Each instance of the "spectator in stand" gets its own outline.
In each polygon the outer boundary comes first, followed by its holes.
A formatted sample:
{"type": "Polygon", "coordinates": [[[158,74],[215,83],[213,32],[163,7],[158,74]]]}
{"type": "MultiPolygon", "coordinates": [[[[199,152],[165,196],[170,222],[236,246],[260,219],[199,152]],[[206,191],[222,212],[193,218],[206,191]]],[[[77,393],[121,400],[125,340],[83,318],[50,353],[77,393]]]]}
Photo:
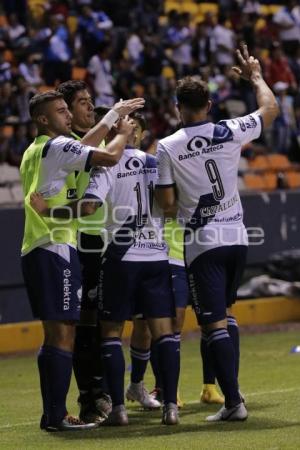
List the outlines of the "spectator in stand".
{"type": "Polygon", "coordinates": [[[134,24],[133,27],[138,29],[145,28],[148,34],[159,31],[159,16],[163,14],[163,8],[161,0],[147,0],[146,2],[142,1],[137,1],[135,6],[131,9],[130,14],[131,23],[134,24]]]}
{"type": "Polygon", "coordinates": [[[19,72],[30,85],[35,87],[39,86],[43,84],[43,81],[41,77],[41,72],[40,65],[41,61],[36,54],[32,53],[27,53],[25,56],[24,61],[19,64],[18,70],[19,72]]]}
{"type": "Polygon", "coordinates": [[[13,94],[13,87],[11,81],[6,81],[0,84],[0,124],[7,122],[14,122],[18,121],[17,113],[15,103],[15,98],[13,94]]]}
{"type": "Polygon", "coordinates": [[[192,59],[191,50],[191,46],[192,32],[189,23],[189,14],[184,13],[174,16],[174,25],[170,26],[167,30],[166,37],[166,44],[171,50],[171,59],[174,65],[174,68],[178,77],[180,77],[191,73],[192,59]]]}
{"type": "Polygon", "coordinates": [[[298,87],[300,86],[300,46],[299,46],[295,55],[292,57],[288,59],[289,63],[289,65],[295,77],[298,87]]]}
{"type": "Polygon", "coordinates": [[[106,40],[98,44],[98,50],[97,54],[92,57],[88,64],[87,68],[90,81],[95,97],[95,106],[100,106],[98,105],[104,104],[111,107],[114,103],[113,79],[111,71],[111,63],[110,59],[111,53],[111,41],[106,40]]]}
{"type": "Polygon", "coordinates": [[[287,0],[282,3],[286,4],[275,14],[273,19],[279,29],[279,36],[283,46],[285,53],[289,56],[294,56],[300,44],[300,8],[298,0],[287,0]]]}
{"type": "Polygon", "coordinates": [[[115,92],[117,98],[128,99],[132,96],[132,86],[134,85],[136,78],[135,73],[131,69],[131,62],[127,58],[122,57],[118,62],[116,69],[116,75],[115,92]]]}
{"type": "Polygon", "coordinates": [[[211,97],[212,103],[212,109],[211,113],[216,121],[228,119],[230,118],[226,107],[226,100],[232,97],[231,86],[229,80],[223,75],[217,75],[214,79],[216,86],[216,90],[212,93],[211,97]]]}
{"type": "Polygon", "coordinates": [[[274,42],[279,40],[278,33],[278,28],[274,22],[273,19],[273,14],[269,14],[264,17],[265,23],[265,25],[257,30],[256,29],[257,36],[259,43],[262,47],[267,49],[270,48],[271,44],[274,42]]]}
{"type": "Polygon", "coordinates": [[[216,48],[215,53],[215,63],[221,67],[221,70],[227,66],[232,66],[234,63],[234,59],[236,44],[236,40],[234,32],[226,26],[227,18],[224,14],[224,16],[219,16],[218,23],[214,28],[211,35],[212,39],[214,40],[214,44],[216,48]]]}
{"type": "Polygon", "coordinates": [[[8,37],[8,41],[11,48],[16,48],[22,44],[22,39],[26,34],[26,30],[25,26],[20,23],[17,14],[13,13],[11,13],[8,17],[8,25],[6,29],[8,37]]]}
{"type": "Polygon", "coordinates": [[[126,44],[126,48],[128,55],[129,58],[132,63],[134,68],[141,62],[142,53],[144,49],[143,41],[142,41],[141,37],[141,33],[137,30],[132,30],[129,34],[126,44]]]}
{"type": "Polygon", "coordinates": [[[11,14],[16,14],[21,24],[25,25],[26,24],[27,14],[27,0],[2,0],[1,4],[3,5],[4,10],[7,17],[11,14]]]}
{"type": "Polygon", "coordinates": [[[206,66],[211,64],[214,51],[215,50],[211,39],[209,35],[209,31],[204,22],[201,22],[196,24],[195,34],[192,41],[192,54],[194,62],[195,67],[197,72],[199,66],[201,67],[206,66]]]}
{"type": "Polygon", "coordinates": [[[4,42],[0,41],[0,83],[2,83],[6,81],[10,81],[12,77],[11,68],[11,64],[4,59],[4,53],[6,49],[4,42]]]}
{"type": "Polygon", "coordinates": [[[63,15],[65,20],[67,19],[69,15],[69,11],[70,3],[68,0],[49,0],[49,11],[48,11],[50,15],[55,15],[60,14],[58,15],[63,15]]]}
{"type": "Polygon", "coordinates": [[[11,137],[8,142],[8,152],[7,159],[9,163],[14,166],[18,167],[20,166],[23,155],[24,152],[30,143],[27,136],[27,125],[24,123],[14,124],[14,131],[11,137]]]}
{"type": "Polygon", "coordinates": [[[296,128],[296,122],[295,115],[293,107],[293,98],[287,94],[288,87],[289,87],[287,83],[279,81],[273,85],[273,89],[276,94],[276,97],[280,112],[273,124],[272,137],[273,138],[272,145],[272,152],[279,153],[288,154],[290,149],[292,138],[296,128]]]}
{"type": "Polygon", "coordinates": [[[44,54],[43,77],[47,85],[53,86],[57,82],[63,82],[71,79],[71,71],[72,67],[71,62],[72,52],[69,32],[66,26],[65,27],[63,16],[58,15],[49,17],[49,27],[42,29],[38,35],[38,39],[42,40],[44,45],[44,54]]]}
{"type": "Polygon", "coordinates": [[[0,123],[0,164],[1,164],[7,161],[8,147],[8,139],[5,134],[5,125],[1,125],[0,123]]]}
{"type": "Polygon", "coordinates": [[[78,21],[78,32],[81,42],[81,46],[83,51],[83,55],[84,63],[87,63],[90,58],[97,52],[99,45],[104,41],[105,37],[105,33],[112,28],[113,24],[110,19],[104,11],[93,11],[89,5],[84,5],[81,10],[81,14],[78,21]]]}
{"type": "Polygon", "coordinates": [[[16,89],[15,96],[15,104],[17,113],[20,121],[23,123],[30,122],[31,118],[29,111],[29,102],[31,98],[35,95],[36,89],[29,84],[21,74],[15,80],[16,89]]]}
{"type": "Polygon", "coordinates": [[[270,56],[265,60],[264,67],[264,76],[268,85],[272,87],[279,81],[287,83],[289,90],[296,92],[297,88],[297,85],[295,77],[292,71],[289,66],[288,59],[284,55],[280,43],[276,40],[272,45],[270,49],[270,56]]]}
{"type": "Polygon", "coordinates": [[[152,36],[145,44],[144,50],[142,54],[142,60],[140,68],[146,77],[151,77],[157,78],[161,76],[163,61],[165,57],[163,50],[159,42],[159,36],[152,36]]]}

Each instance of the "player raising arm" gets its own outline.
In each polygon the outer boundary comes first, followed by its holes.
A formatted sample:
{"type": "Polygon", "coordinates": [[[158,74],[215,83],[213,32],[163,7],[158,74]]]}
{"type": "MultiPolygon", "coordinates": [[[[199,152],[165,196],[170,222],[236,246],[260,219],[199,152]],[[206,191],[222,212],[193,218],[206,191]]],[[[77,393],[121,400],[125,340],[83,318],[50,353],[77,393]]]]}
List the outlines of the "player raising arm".
{"type": "Polygon", "coordinates": [[[76,251],[76,223],[71,220],[66,223],[39,216],[30,206],[30,194],[37,190],[41,191],[51,206],[64,205],[76,197],[75,171],[89,170],[91,166],[114,165],[120,159],[128,137],[133,132],[133,122],[129,119],[122,119],[115,140],[105,149],[100,151],[91,145],[98,145],[118,118],[143,106],[144,99],[135,99],[116,104],[113,111],[107,114],[100,123],[93,128],[81,143],[67,137],[71,131],[71,115],[61,93],[51,91],[34,96],[30,101],[30,114],[38,129],[38,136],[25,152],[20,168],[25,200],[25,226],[22,250],[22,267],[25,282],[34,317],[42,319],[44,334],[44,341],[38,356],[38,362],[43,402],[43,413],[40,428],[48,430],[69,430],[93,427],[67,415],[66,404],[66,397],[69,387],[72,369],[72,354],[74,338],[75,321],[79,320],[81,282],[79,262],[76,251]]]}
{"type": "Polygon", "coordinates": [[[269,126],[278,114],[278,107],[274,96],[262,77],[259,61],[249,54],[245,44],[241,51],[236,51],[240,66],[233,69],[236,73],[248,80],[254,88],[258,105],[258,109],[249,115],[215,124],[207,121],[207,116],[211,106],[207,84],[198,77],[186,77],[178,82],[176,91],[177,105],[183,124],[182,129],[158,142],[158,158],[159,178],[155,194],[160,206],[166,210],[178,203],[178,214],[185,224],[185,262],[194,309],[210,354],[218,381],[225,398],[225,406],[216,414],[206,419],[210,421],[233,420],[246,420],[247,411],[240,396],[238,382],[239,354],[239,338],[237,322],[231,314],[229,309],[236,299],[236,292],[246,260],[248,238],[243,222],[243,212],[237,186],[237,177],[241,146],[259,137],[263,126],[269,126]]]}

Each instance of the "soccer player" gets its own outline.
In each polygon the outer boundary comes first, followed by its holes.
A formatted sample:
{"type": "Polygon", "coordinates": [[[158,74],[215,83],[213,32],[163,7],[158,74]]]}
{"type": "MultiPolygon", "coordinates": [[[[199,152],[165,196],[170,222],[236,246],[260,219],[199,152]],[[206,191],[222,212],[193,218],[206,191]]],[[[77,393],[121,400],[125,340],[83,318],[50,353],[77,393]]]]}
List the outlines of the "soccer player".
{"type": "MultiPolygon", "coordinates": [[[[176,312],[176,316],[173,321],[173,330],[176,338],[180,346],[181,333],[184,323],[186,307],[189,303],[190,296],[188,282],[184,263],[183,244],[183,226],[174,219],[167,218],[165,224],[164,235],[169,248],[169,260],[172,276],[172,284],[175,300],[176,312]]],[[[200,399],[203,403],[211,403],[224,404],[224,398],[218,393],[215,382],[215,374],[207,348],[207,341],[202,337],[200,344],[201,358],[202,356],[203,384],[200,399]]],[[[151,351],[151,363],[153,372],[155,376],[155,388],[151,393],[154,398],[160,400],[163,398],[160,373],[157,361],[156,349],[152,344],[151,351]]],[[[182,406],[184,405],[177,394],[177,404],[182,406]]]]}
{"type": "MultiPolygon", "coordinates": [[[[103,220],[101,207],[93,215],[85,217],[84,221],[78,220],[78,233],[77,238],[79,246],[78,253],[81,265],[82,283],[82,293],[80,319],[76,326],[76,331],[73,356],[73,368],[79,392],[78,403],[80,407],[79,418],[85,422],[92,422],[99,421],[102,416],[107,417],[111,409],[111,402],[107,391],[102,364],[102,360],[99,356],[101,340],[97,317],[97,288],[99,276],[101,259],[101,252],[103,244],[100,234],[100,225],[103,220]]],[[[58,85],[57,90],[62,93],[72,115],[72,136],[76,139],[81,140],[95,124],[95,115],[93,103],[85,81],[71,80],[58,85]]],[[[89,182],[89,172],[81,171],[76,176],[77,197],[81,198],[89,182]]],[[[102,116],[111,109],[102,107],[102,116]]],[[[100,147],[105,146],[102,141],[100,147]]]]}
{"type": "MultiPolygon", "coordinates": [[[[119,163],[113,168],[108,170],[101,168],[93,170],[90,183],[85,195],[85,201],[80,203],[79,212],[84,215],[93,213],[98,205],[104,202],[107,208],[106,236],[105,234],[106,248],[102,260],[99,288],[99,308],[102,336],[102,356],[105,361],[105,367],[113,408],[103,425],[128,425],[128,418],[124,403],[124,383],[125,363],[122,348],[121,338],[125,320],[136,314],[143,314],[148,321],[152,336],[158,347],[158,355],[163,385],[165,406],[163,410],[162,423],[170,425],[179,423],[176,396],[179,373],[179,349],[172,330],[172,317],[174,313],[174,306],[166,245],[162,237],[163,220],[153,200],[153,191],[157,178],[156,158],[135,148],[135,139],[133,134],[119,163]]],[[[49,214],[49,210],[36,208],[41,214],[49,214]]],[[[72,207],[73,211],[77,210],[78,204],[76,201],[72,207]]]]}
{"type": "Polygon", "coordinates": [[[128,137],[134,127],[130,119],[122,119],[117,134],[111,145],[101,151],[97,151],[97,146],[119,117],[143,106],[143,99],[134,99],[116,104],[113,111],[109,113],[79,142],[67,137],[71,131],[71,115],[61,93],[54,91],[49,91],[42,94],[38,94],[30,100],[30,114],[38,129],[38,136],[24,154],[20,169],[25,199],[25,226],[22,250],[22,267],[25,282],[34,317],[42,319],[44,334],[44,342],[38,355],[38,363],[43,404],[43,413],[40,426],[47,431],[70,430],[91,428],[95,424],[86,424],[67,414],[66,399],[72,372],[72,354],[74,338],[75,322],[79,319],[80,309],[81,282],[79,262],[76,251],[76,224],[73,220],[61,221],[52,218],[40,217],[32,208],[30,204],[31,192],[41,191],[51,207],[64,205],[76,197],[75,171],[89,170],[93,166],[111,166],[117,163],[121,156],[128,137]]]}
{"type": "Polygon", "coordinates": [[[225,404],[217,414],[208,417],[207,421],[236,420],[245,420],[248,414],[239,392],[238,382],[239,348],[238,328],[236,321],[230,314],[229,308],[235,300],[237,287],[246,261],[247,245],[247,234],[243,222],[243,214],[237,186],[237,175],[239,158],[242,145],[260,136],[263,126],[269,126],[278,114],[278,107],[274,96],[262,77],[259,61],[248,54],[247,46],[243,45],[242,52],[236,51],[240,66],[233,69],[236,73],[250,81],[255,91],[258,106],[258,110],[246,116],[220,122],[216,124],[207,121],[207,116],[211,106],[207,84],[197,77],[186,77],[178,82],[176,92],[178,109],[184,126],[172,135],[158,142],[158,157],[159,179],[156,189],[156,196],[161,208],[171,208],[178,202],[179,216],[185,223],[184,250],[189,283],[193,303],[198,321],[205,335],[217,378],[225,398],[225,404]]]}

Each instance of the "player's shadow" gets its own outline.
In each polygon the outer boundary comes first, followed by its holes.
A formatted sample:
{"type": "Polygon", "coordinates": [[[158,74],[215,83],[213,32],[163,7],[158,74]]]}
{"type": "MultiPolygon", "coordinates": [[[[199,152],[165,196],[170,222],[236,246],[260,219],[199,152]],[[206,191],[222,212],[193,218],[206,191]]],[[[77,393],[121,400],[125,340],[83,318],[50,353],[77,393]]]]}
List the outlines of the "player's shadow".
{"type": "Polygon", "coordinates": [[[92,439],[104,439],[108,441],[131,439],[139,439],[142,437],[154,437],[165,436],[184,433],[200,433],[198,432],[215,433],[229,431],[245,432],[254,431],[280,429],[284,430],[293,427],[299,426],[300,421],[296,422],[256,417],[252,417],[244,422],[232,422],[208,423],[202,418],[195,416],[195,423],[186,424],[182,423],[177,426],[166,426],[160,424],[160,417],[149,417],[141,421],[141,416],[135,417],[130,414],[130,425],[123,427],[100,427],[94,430],[70,433],[68,432],[52,433],[55,438],[71,441],[75,439],[81,438],[85,440],[92,439]]]}

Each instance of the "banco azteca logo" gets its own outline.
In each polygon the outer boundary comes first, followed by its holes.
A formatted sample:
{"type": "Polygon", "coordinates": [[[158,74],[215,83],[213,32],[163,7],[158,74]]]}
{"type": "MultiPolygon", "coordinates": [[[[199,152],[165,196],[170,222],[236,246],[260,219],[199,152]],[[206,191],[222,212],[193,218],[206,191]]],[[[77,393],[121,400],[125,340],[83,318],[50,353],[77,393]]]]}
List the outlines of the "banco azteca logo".
{"type": "Polygon", "coordinates": [[[132,157],[126,162],[125,167],[126,169],[132,171],[132,170],[136,170],[141,169],[145,167],[145,164],[140,158],[136,157],[132,157]]]}
{"type": "Polygon", "coordinates": [[[201,136],[195,136],[188,142],[187,146],[187,150],[193,152],[198,151],[204,148],[211,147],[212,143],[211,140],[205,137],[201,136]]]}

